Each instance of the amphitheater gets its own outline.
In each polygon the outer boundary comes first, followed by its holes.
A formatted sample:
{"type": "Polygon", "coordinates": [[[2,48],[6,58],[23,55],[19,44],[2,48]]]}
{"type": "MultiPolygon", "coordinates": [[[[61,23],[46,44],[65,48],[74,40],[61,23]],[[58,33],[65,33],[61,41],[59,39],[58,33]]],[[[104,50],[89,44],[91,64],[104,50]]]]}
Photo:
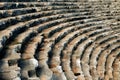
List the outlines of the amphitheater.
{"type": "Polygon", "coordinates": [[[0,80],[120,80],[120,0],[0,0],[0,80]]]}

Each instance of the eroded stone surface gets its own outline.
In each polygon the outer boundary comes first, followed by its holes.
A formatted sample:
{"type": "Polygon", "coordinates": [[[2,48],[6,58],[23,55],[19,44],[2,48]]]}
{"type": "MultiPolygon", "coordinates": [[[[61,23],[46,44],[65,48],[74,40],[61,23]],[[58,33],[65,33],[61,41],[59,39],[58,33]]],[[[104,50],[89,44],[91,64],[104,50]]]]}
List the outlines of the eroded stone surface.
{"type": "Polygon", "coordinates": [[[119,34],[120,30],[120,1],[118,0],[0,0],[0,80],[119,80],[120,78],[120,54],[119,56],[120,50],[120,38],[119,34]]]}

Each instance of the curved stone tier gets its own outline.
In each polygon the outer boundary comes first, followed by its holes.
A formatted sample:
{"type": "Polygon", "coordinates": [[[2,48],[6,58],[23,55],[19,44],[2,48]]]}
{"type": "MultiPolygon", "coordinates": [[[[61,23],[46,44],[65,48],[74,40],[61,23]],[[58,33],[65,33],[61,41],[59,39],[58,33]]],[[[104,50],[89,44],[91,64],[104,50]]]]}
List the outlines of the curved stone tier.
{"type": "Polygon", "coordinates": [[[120,0],[0,0],[0,80],[120,80],[120,0]]]}

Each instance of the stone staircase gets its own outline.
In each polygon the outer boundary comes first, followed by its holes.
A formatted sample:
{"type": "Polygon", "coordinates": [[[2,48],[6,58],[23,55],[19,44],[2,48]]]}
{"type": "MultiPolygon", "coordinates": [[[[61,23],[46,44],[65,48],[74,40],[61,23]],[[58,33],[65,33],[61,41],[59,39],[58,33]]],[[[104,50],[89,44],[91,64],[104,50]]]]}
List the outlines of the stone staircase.
{"type": "Polygon", "coordinates": [[[120,80],[120,23],[120,0],[0,0],[0,80],[120,80]]]}

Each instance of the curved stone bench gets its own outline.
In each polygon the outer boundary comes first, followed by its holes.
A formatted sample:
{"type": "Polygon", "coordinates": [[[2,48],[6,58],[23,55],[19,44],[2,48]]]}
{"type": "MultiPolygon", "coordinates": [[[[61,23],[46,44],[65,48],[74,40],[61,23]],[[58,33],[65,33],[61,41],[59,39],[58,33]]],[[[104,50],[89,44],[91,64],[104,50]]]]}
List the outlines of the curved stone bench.
{"type": "Polygon", "coordinates": [[[119,65],[120,67],[119,62],[119,54],[115,59],[112,65],[113,69],[113,79],[119,79],[119,75],[118,77],[119,73],[119,65]]]}
{"type": "Polygon", "coordinates": [[[94,80],[104,79],[106,80],[111,79],[115,80],[119,79],[119,63],[119,34],[120,29],[119,27],[120,21],[119,17],[120,13],[120,8],[119,4],[120,4],[118,0],[68,0],[45,0],[47,1],[41,0],[17,0],[13,2],[12,0],[1,0],[0,3],[0,80],[27,80],[25,79],[33,80],[91,80],[96,79],[94,80]]]}
{"type": "Polygon", "coordinates": [[[112,70],[113,71],[112,65],[115,59],[119,54],[119,46],[115,48],[115,49],[111,51],[109,55],[108,55],[106,60],[106,64],[105,69],[106,67],[106,73],[105,77],[108,76],[110,77],[108,78],[113,78],[112,70]],[[114,54],[115,53],[117,54],[114,54]]]}
{"type": "MultiPolygon", "coordinates": [[[[97,64],[97,61],[95,61],[98,58],[94,56],[97,55],[98,52],[98,57],[101,52],[109,46],[108,44],[112,43],[112,39],[114,39],[115,38],[115,36],[113,36],[113,35],[107,38],[107,37],[103,38],[103,41],[100,41],[100,43],[97,42],[97,44],[100,44],[99,46],[95,48],[96,50],[93,50],[93,53],[92,52],[91,59],[90,59],[90,69],[92,69],[92,66],[93,68],[96,68],[95,64],[97,64]],[[101,45],[100,43],[102,43],[101,45]],[[93,58],[96,58],[96,59],[93,58]],[[105,39],[106,38],[106,40],[105,39]],[[113,36],[113,37],[112,36],[113,36]],[[111,37],[111,38],[110,38],[111,37]],[[111,42],[110,41],[111,41],[111,42]]],[[[102,40],[102,39],[101,40],[102,40]]],[[[92,71],[92,70],[91,71],[92,71]]],[[[95,78],[95,77],[94,77],[95,78]]]]}

